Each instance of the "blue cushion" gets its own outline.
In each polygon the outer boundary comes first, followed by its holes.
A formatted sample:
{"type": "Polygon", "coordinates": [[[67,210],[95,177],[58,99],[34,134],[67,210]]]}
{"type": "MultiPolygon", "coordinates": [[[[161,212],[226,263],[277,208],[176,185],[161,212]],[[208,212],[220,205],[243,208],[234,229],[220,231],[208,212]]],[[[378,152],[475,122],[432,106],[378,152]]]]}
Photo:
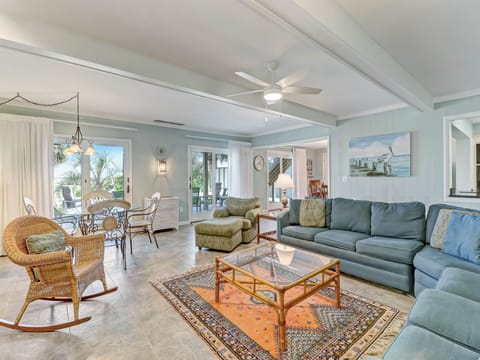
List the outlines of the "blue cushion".
{"type": "Polygon", "coordinates": [[[440,209],[447,209],[464,211],[480,213],[480,211],[478,210],[454,206],[443,204],[434,204],[429,206],[426,222],[426,242],[430,244],[430,240],[440,209]]]}
{"type": "Polygon", "coordinates": [[[425,237],[425,207],[423,203],[417,202],[391,203],[373,202],[371,208],[371,236],[378,236],[423,241],[425,237]]]}
{"type": "Polygon", "coordinates": [[[423,242],[404,239],[399,239],[380,237],[374,237],[362,240],[361,240],[356,243],[356,251],[359,253],[386,260],[408,264],[412,264],[414,255],[424,246],[423,242]]]}
{"type": "Polygon", "coordinates": [[[425,289],[417,299],[409,314],[408,322],[423,327],[442,336],[450,339],[478,350],[480,350],[480,333],[477,326],[480,322],[480,303],[463,297],[446,292],[434,289],[425,289]]]}
{"type": "Polygon", "coordinates": [[[435,279],[439,279],[442,272],[446,267],[455,267],[460,268],[478,273],[480,273],[480,266],[466,260],[446,254],[440,250],[430,246],[426,246],[415,255],[413,263],[416,268],[435,279]]]}
{"type": "Polygon", "coordinates": [[[480,265],[480,216],[461,213],[453,211],[450,220],[445,237],[444,246],[444,253],[456,256],[480,265]]]}
{"type": "Polygon", "coordinates": [[[338,230],[329,230],[317,234],[314,238],[314,242],[320,244],[328,245],[336,248],[348,250],[355,251],[356,247],[356,242],[363,239],[370,237],[363,233],[359,233],[350,231],[338,230]]]}
{"type": "Polygon", "coordinates": [[[340,198],[334,198],[332,202],[331,218],[330,229],[346,230],[368,234],[370,234],[371,210],[371,201],[356,200],[340,198]]]}
{"type": "Polygon", "coordinates": [[[399,334],[383,356],[383,360],[406,360],[404,359],[427,360],[451,359],[460,360],[477,360],[480,354],[476,353],[449,340],[439,336],[425,329],[412,325],[408,325],[399,334]]]}
{"type": "Polygon", "coordinates": [[[300,224],[299,223],[299,217],[301,201],[300,199],[290,199],[289,206],[289,224],[296,225],[300,224]]]}
{"type": "Polygon", "coordinates": [[[306,227],[298,225],[293,225],[285,227],[284,227],[281,234],[286,235],[292,237],[310,241],[314,241],[314,236],[320,232],[328,230],[329,229],[324,228],[312,227],[306,227]]]}
{"type": "Polygon", "coordinates": [[[440,278],[437,284],[436,289],[452,293],[475,301],[480,302],[480,274],[456,268],[446,268],[442,273],[440,278]]]}

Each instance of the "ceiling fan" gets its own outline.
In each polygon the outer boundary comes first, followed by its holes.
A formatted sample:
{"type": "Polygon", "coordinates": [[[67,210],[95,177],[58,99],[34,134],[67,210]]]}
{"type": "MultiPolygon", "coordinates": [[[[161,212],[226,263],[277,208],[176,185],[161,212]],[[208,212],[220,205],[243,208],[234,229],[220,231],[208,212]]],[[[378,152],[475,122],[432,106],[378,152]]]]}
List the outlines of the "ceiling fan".
{"type": "Polygon", "coordinates": [[[275,72],[278,68],[278,65],[275,61],[267,65],[267,68],[271,76],[270,83],[268,83],[244,72],[236,72],[234,74],[263,88],[261,89],[249,91],[228,95],[227,97],[232,97],[255,93],[263,92],[263,97],[267,104],[273,104],[280,100],[284,95],[293,94],[318,94],[323,90],[315,88],[295,86],[291,86],[302,79],[306,76],[307,70],[302,70],[288,75],[280,80],[275,82],[275,72]]]}

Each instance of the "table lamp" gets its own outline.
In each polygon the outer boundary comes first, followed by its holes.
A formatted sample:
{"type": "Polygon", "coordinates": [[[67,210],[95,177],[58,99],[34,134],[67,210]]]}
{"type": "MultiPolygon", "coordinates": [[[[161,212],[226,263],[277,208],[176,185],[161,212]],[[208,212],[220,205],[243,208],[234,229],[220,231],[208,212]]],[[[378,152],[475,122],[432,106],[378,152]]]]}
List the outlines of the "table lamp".
{"type": "Polygon", "coordinates": [[[276,181],[275,182],[275,186],[281,189],[282,193],[281,203],[283,204],[283,208],[286,208],[288,204],[288,200],[286,194],[287,189],[295,187],[294,186],[292,179],[290,175],[286,173],[280,173],[276,181]]]}

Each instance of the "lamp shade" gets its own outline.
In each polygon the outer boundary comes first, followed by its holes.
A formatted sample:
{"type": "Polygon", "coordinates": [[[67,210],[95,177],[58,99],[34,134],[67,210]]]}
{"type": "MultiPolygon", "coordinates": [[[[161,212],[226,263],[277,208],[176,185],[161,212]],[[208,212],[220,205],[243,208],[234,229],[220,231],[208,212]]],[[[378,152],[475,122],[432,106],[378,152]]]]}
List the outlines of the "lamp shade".
{"type": "Polygon", "coordinates": [[[292,179],[290,175],[286,173],[280,173],[276,181],[275,182],[275,186],[281,189],[284,189],[293,188],[294,186],[292,179]]]}

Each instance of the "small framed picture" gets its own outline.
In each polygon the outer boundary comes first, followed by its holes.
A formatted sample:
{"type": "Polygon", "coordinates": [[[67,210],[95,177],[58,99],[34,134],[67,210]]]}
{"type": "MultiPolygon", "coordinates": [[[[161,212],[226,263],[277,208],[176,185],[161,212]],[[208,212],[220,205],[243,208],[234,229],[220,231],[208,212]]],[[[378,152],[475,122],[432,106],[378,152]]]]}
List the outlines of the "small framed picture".
{"type": "Polygon", "coordinates": [[[311,159],[307,159],[306,163],[307,173],[307,178],[313,178],[313,160],[311,159]]]}

